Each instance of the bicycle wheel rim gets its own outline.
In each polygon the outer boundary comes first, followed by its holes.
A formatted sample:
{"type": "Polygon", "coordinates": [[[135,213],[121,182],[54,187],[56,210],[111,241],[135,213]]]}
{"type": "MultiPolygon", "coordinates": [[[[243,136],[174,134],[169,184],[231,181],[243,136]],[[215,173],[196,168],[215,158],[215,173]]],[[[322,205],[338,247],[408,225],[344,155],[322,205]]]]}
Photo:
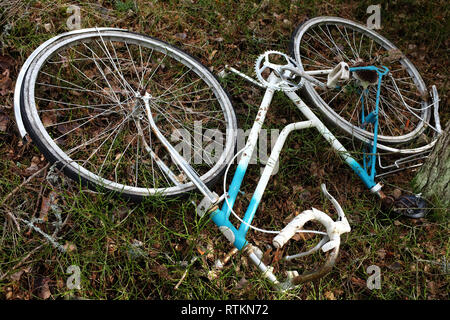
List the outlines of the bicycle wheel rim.
{"type": "Polygon", "coordinates": [[[174,195],[193,190],[194,186],[190,181],[180,185],[158,188],[138,187],[116,182],[98,175],[81,166],[56,144],[45,128],[36,106],[35,93],[35,87],[39,72],[49,57],[63,48],[70,47],[100,36],[105,40],[122,40],[149,45],[152,49],[165,54],[192,69],[198,76],[204,82],[210,87],[222,110],[227,126],[224,150],[215,164],[211,169],[200,176],[205,183],[212,183],[224,169],[234,152],[235,142],[236,119],[228,96],[214,75],[198,61],[179,49],[157,39],[126,31],[97,31],[65,38],[43,50],[31,63],[23,84],[23,100],[22,107],[24,122],[33,140],[38,141],[38,146],[44,154],[48,155],[52,162],[57,162],[72,178],[81,177],[82,181],[92,185],[105,187],[107,189],[137,198],[141,198],[145,196],[155,194],[174,195]]]}
{"type": "MultiPolygon", "coordinates": [[[[308,70],[307,64],[303,61],[301,53],[301,44],[302,40],[308,32],[314,28],[328,25],[332,26],[336,25],[348,28],[359,32],[363,35],[358,40],[369,39],[385,51],[394,52],[398,50],[390,41],[373,31],[357,23],[345,19],[333,17],[319,17],[307,21],[298,27],[293,34],[291,42],[291,48],[300,68],[305,71],[308,70]]],[[[340,128],[347,133],[365,142],[372,140],[374,136],[373,132],[367,131],[359,127],[356,123],[352,123],[343,117],[326,102],[310,83],[305,83],[305,93],[314,105],[325,115],[327,119],[333,122],[340,128]]],[[[425,129],[430,117],[429,105],[421,98],[420,105],[417,109],[420,115],[411,115],[412,121],[416,121],[415,125],[410,131],[403,134],[395,135],[394,134],[388,135],[379,131],[378,136],[378,141],[387,144],[401,144],[412,140],[422,133],[425,129]]],[[[423,96],[427,93],[426,87],[422,78],[417,70],[414,66],[403,54],[397,61],[409,75],[413,81],[416,90],[423,96]]],[[[379,116],[380,122],[380,128],[382,128],[382,120],[388,122],[390,118],[382,115],[379,116]]],[[[383,103],[389,103],[384,100],[380,105],[383,103]]],[[[322,33],[326,34],[326,30],[322,33]]],[[[394,131],[398,129],[394,127],[394,131]]]]}

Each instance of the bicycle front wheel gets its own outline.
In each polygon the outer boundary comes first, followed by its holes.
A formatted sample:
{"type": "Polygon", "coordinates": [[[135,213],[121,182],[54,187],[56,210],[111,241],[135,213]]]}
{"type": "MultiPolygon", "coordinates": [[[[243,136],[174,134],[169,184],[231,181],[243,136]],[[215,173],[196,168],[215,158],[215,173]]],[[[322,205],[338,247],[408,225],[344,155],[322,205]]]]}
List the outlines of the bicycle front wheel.
{"type": "Polygon", "coordinates": [[[178,48],[157,39],[123,30],[95,30],[85,32],[69,33],[40,52],[29,65],[21,89],[21,114],[26,129],[32,139],[49,161],[54,162],[69,176],[91,186],[98,186],[135,198],[140,198],[154,194],[177,195],[194,189],[194,185],[186,177],[151,131],[140,94],[145,91],[151,94],[153,118],[159,129],[185,158],[205,183],[211,184],[219,177],[234,154],[236,134],[236,120],[230,99],[214,75],[198,61],[178,48]]]}
{"type": "MultiPolygon", "coordinates": [[[[377,33],[357,23],[345,19],[333,17],[318,17],[307,21],[298,27],[291,37],[291,49],[301,69],[307,71],[331,69],[340,62],[345,61],[350,67],[364,65],[386,66],[389,70],[388,74],[383,77],[381,86],[378,121],[378,141],[387,144],[401,144],[412,140],[421,134],[425,129],[430,118],[430,105],[425,84],[419,73],[412,63],[389,41],[377,33]]],[[[364,141],[369,141],[374,138],[373,128],[370,124],[362,128],[361,123],[362,99],[366,115],[374,109],[377,90],[376,86],[369,86],[367,95],[363,97],[364,93],[354,76],[345,82],[341,81],[335,90],[322,90],[308,83],[305,84],[305,92],[314,105],[320,109],[326,118],[351,135],[364,141]]],[[[326,75],[316,77],[326,83],[326,75]]]]}

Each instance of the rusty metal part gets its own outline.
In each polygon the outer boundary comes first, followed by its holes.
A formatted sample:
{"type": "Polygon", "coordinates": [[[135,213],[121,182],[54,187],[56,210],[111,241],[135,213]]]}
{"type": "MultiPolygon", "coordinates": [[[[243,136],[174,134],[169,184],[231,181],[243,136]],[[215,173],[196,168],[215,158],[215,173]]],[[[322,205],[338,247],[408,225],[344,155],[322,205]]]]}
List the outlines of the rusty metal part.
{"type": "Polygon", "coordinates": [[[318,269],[314,271],[310,272],[294,277],[291,281],[293,285],[298,285],[307,282],[316,280],[324,276],[331,271],[336,262],[339,250],[339,247],[335,247],[328,255],[328,256],[327,260],[323,266],[318,269]]]}

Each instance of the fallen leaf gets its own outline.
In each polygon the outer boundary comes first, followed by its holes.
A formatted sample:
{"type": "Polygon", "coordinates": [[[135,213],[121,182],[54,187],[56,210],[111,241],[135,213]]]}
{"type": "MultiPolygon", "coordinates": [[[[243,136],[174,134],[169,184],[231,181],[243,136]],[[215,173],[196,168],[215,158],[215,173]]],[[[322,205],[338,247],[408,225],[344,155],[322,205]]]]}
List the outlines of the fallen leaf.
{"type": "Polygon", "coordinates": [[[436,283],[434,281],[431,281],[427,282],[427,287],[430,292],[432,295],[436,295],[437,291],[436,292],[437,287],[436,289],[436,283]]]}
{"type": "Polygon", "coordinates": [[[114,240],[108,237],[106,238],[107,242],[106,247],[107,245],[107,250],[108,254],[112,254],[117,250],[117,246],[114,240]]]}
{"type": "Polygon", "coordinates": [[[388,63],[396,61],[402,59],[404,56],[402,52],[398,49],[392,49],[388,51],[388,56],[381,59],[383,63],[388,63]]]}
{"type": "Polygon", "coordinates": [[[156,265],[151,268],[152,270],[153,271],[158,274],[159,277],[168,280],[172,280],[172,279],[169,274],[167,267],[163,265],[156,265]]]}
{"type": "Polygon", "coordinates": [[[264,252],[262,259],[263,263],[267,265],[268,264],[270,264],[270,262],[272,259],[272,250],[273,249],[269,248],[264,252]]]}
{"type": "Polygon", "coordinates": [[[208,59],[210,61],[213,59],[218,50],[213,50],[208,59]]]}
{"type": "Polygon", "coordinates": [[[393,197],[396,199],[400,198],[402,194],[402,191],[399,189],[395,189],[393,192],[393,197]]]}
{"type": "Polygon", "coordinates": [[[395,262],[387,267],[390,267],[388,268],[394,271],[398,271],[402,269],[403,267],[403,265],[399,262],[397,261],[395,262]]]}
{"type": "Polygon", "coordinates": [[[21,277],[21,276],[24,272],[23,268],[22,270],[20,270],[14,273],[10,276],[10,279],[13,281],[19,281],[21,277]]]}
{"type": "Polygon", "coordinates": [[[67,241],[64,246],[63,246],[66,251],[67,252],[69,253],[77,250],[77,249],[76,245],[72,243],[67,241]]]}
{"type": "Polygon", "coordinates": [[[235,289],[239,290],[245,288],[248,284],[248,280],[244,277],[242,278],[241,278],[237,284],[236,283],[235,289]]]}
{"type": "Polygon", "coordinates": [[[50,32],[52,27],[53,26],[49,23],[45,23],[47,24],[44,24],[44,29],[48,32],[50,32]]]}
{"type": "Polygon", "coordinates": [[[283,255],[283,250],[279,249],[278,248],[275,252],[272,260],[272,264],[276,264],[278,261],[282,259],[283,255]]]}
{"type": "Polygon", "coordinates": [[[46,127],[51,126],[55,124],[57,119],[56,118],[56,113],[52,112],[54,113],[50,113],[52,114],[46,113],[42,118],[42,122],[45,128],[46,127]]]}
{"type": "Polygon", "coordinates": [[[39,170],[39,166],[37,165],[41,162],[40,161],[39,157],[35,156],[34,156],[31,161],[31,163],[29,167],[24,170],[24,175],[29,176],[33,174],[39,170]]]}
{"type": "Polygon", "coordinates": [[[297,194],[297,193],[302,191],[305,189],[300,185],[294,185],[293,184],[292,189],[293,194],[297,194]]]}
{"type": "Polygon", "coordinates": [[[184,33],[179,33],[175,34],[175,37],[181,40],[183,40],[187,38],[187,34],[183,32],[184,33]]]}
{"type": "Polygon", "coordinates": [[[59,278],[56,282],[56,284],[57,288],[61,289],[65,287],[65,283],[64,280],[60,279],[59,278]]]}
{"type": "Polygon", "coordinates": [[[384,260],[384,259],[386,255],[386,250],[382,248],[383,249],[380,249],[376,252],[379,258],[383,260],[384,260]]]}
{"type": "Polygon", "coordinates": [[[329,291],[326,291],[324,294],[325,298],[329,300],[336,300],[336,299],[333,292],[329,291]]]}
{"type": "Polygon", "coordinates": [[[13,295],[12,289],[11,287],[7,287],[6,290],[6,297],[5,295],[6,300],[11,300],[13,295]]]}
{"type": "Polygon", "coordinates": [[[351,280],[351,282],[355,285],[362,287],[366,287],[366,281],[365,281],[361,279],[356,277],[352,277],[351,280]]]}
{"type": "Polygon", "coordinates": [[[7,127],[9,122],[9,117],[7,115],[1,114],[0,115],[0,132],[5,132],[7,131],[7,127]]]}
{"type": "Polygon", "coordinates": [[[10,77],[11,71],[13,70],[15,62],[11,57],[5,56],[0,56],[0,75],[1,73],[0,82],[0,95],[5,95],[11,92],[12,92],[12,85],[13,83],[11,78],[10,77]]]}
{"type": "Polygon", "coordinates": [[[51,205],[49,197],[44,197],[42,198],[40,214],[39,218],[45,220],[43,221],[47,221],[48,217],[48,212],[50,208],[50,204],[51,205]]]}
{"type": "Polygon", "coordinates": [[[51,296],[51,292],[49,286],[50,279],[46,277],[42,281],[39,292],[38,291],[38,296],[42,299],[46,300],[47,299],[51,296]]]}
{"type": "Polygon", "coordinates": [[[302,191],[298,196],[298,199],[302,201],[306,201],[310,199],[311,197],[311,192],[307,190],[302,191]]]}

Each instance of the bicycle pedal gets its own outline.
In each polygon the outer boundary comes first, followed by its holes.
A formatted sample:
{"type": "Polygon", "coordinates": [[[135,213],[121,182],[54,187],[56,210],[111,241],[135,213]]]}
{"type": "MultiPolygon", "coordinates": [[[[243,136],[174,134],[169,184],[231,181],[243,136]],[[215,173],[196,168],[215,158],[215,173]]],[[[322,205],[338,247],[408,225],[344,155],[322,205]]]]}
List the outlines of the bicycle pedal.
{"type": "Polygon", "coordinates": [[[340,63],[336,65],[332,71],[328,74],[327,79],[327,87],[331,89],[335,88],[339,80],[348,80],[350,75],[349,68],[348,64],[344,62],[340,62],[340,63]]]}
{"type": "Polygon", "coordinates": [[[393,209],[394,212],[399,213],[409,218],[416,219],[424,217],[427,213],[426,202],[424,199],[419,196],[413,195],[405,195],[400,197],[394,202],[393,209]]]}

